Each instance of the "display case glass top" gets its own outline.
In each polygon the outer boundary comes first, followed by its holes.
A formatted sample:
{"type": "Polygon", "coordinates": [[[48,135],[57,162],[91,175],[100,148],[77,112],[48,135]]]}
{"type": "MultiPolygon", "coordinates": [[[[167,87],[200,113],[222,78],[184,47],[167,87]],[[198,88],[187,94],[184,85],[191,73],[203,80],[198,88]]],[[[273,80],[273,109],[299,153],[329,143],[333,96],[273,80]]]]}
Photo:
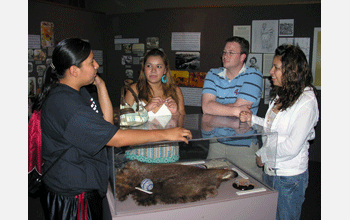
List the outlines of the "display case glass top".
{"type": "MultiPolygon", "coordinates": [[[[145,124],[133,127],[121,127],[121,129],[143,129],[147,130],[158,129],[163,129],[175,127],[183,127],[191,131],[192,137],[187,145],[183,142],[176,142],[164,141],[135,146],[131,146],[120,149],[114,148],[116,164],[123,164],[124,161],[136,159],[142,162],[155,163],[186,162],[192,162],[220,158],[226,158],[256,178],[261,180],[263,171],[262,168],[256,165],[256,152],[263,147],[268,147],[268,154],[273,155],[269,158],[275,158],[277,142],[277,132],[271,132],[263,127],[255,124],[245,123],[240,122],[238,118],[234,117],[217,116],[205,114],[189,114],[182,116],[162,116],[154,118],[150,118],[145,124]],[[270,143],[266,146],[266,142],[270,143]]],[[[275,161],[269,161],[270,167],[274,167],[275,161]]]]}
{"type": "MultiPolygon", "coordinates": [[[[234,117],[224,116],[217,116],[206,114],[188,114],[181,116],[159,116],[155,118],[151,118],[144,124],[139,126],[131,127],[123,127],[120,129],[143,129],[147,130],[158,129],[163,129],[175,127],[179,126],[187,129],[191,131],[192,135],[192,139],[188,140],[191,142],[199,141],[210,140],[230,141],[230,139],[243,139],[250,136],[272,135],[276,133],[267,131],[262,126],[256,125],[251,126],[250,123],[244,123],[240,122],[238,118],[234,117]]],[[[157,144],[165,143],[169,143],[171,141],[163,141],[161,142],[157,142],[157,144]]],[[[152,145],[156,143],[154,143],[143,144],[145,145],[152,145]]],[[[242,143],[243,145],[246,143],[242,143]]]]}

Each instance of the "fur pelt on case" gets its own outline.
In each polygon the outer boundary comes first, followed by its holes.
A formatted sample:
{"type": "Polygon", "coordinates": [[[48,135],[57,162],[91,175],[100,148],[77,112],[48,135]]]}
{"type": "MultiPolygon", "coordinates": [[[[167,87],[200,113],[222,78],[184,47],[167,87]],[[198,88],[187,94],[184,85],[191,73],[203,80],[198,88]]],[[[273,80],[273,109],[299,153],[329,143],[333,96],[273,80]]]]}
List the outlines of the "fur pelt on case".
{"type": "Polygon", "coordinates": [[[126,163],[124,168],[117,171],[116,178],[116,190],[117,198],[121,201],[125,200],[130,193],[137,204],[145,206],[154,205],[158,203],[163,204],[169,204],[193,202],[216,196],[218,192],[217,189],[220,185],[222,181],[228,180],[237,177],[237,173],[231,170],[223,169],[204,169],[194,166],[175,164],[150,164],[144,163],[134,160],[126,163]],[[141,182],[146,178],[153,180],[153,194],[148,194],[135,189],[135,187],[139,187],[141,182]]]}

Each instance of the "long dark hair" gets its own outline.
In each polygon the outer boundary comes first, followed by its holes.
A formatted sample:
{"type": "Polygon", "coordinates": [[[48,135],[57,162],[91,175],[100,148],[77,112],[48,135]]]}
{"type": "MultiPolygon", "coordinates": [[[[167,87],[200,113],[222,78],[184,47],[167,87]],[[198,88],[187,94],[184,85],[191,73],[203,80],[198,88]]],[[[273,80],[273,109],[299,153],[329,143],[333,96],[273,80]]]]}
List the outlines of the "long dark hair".
{"type": "Polygon", "coordinates": [[[285,110],[289,107],[293,105],[303,92],[306,87],[311,87],[316,95],[316,88],[312,84],[313,79],[311,71],[305,55],[301,49],[297,46],[284,44],[275,49],[275,57],[280,56],[282,64],[282,87],[274,86],[272,89],[272,101],[278,95],[279,98],[276,100],[276,104],[282,104],[279,110],[285,110]]]}
{"type": "Polygon", "coordinates": [[[83,61],[89,56],[91,51],[91,47],[89,43],[77,38],[70,38],[61,41],[55,48],[52,55],[52,64],[46,70],[43,79],[43,84],[37,96],[33,105],[33,111],[36,110],[38,111],[41,110],[43,103],[51,90],[59,84],[59,80],[65,77],[66,70],[70,68],[73,65],[80,67],[83,61]]]}
{"type": "Polygon", "coordinates": [[[161,57],[165,65],[167,82],[166,83],[162,83],[163,92],[165,97],[172,97],[175,101],[178,106],[178,101],[179,99],[176,92],[176,86],[170,71],[170,66],[169,61],[165,53],[162,51],[158,49],[152,49],[144,56],[141,70],[137,84],[137,90],[139,91],[138,96],[139,99],[145,101],[150,102],[152,95],[153,92],[147,81],[144,70],[147,59],[151,56],[157,56],[161,57]]]}

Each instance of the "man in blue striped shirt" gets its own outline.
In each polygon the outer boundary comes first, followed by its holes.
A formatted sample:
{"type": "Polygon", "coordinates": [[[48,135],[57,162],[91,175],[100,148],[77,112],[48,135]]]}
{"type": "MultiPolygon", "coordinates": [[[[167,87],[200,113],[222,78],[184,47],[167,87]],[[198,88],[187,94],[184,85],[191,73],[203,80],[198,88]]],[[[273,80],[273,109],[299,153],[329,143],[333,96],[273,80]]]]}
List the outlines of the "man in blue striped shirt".
{"type": "MultiPolygon", "coordinates": [[[[256,115],[258,109],[262,91],[263,77],[261,73],[254,68],[248,67],[245,65],[249,51],[249,42],[243,38],[234,36],[227,39],[226,44],[222,53],[222,57],[223,67],[215,69],[211,69],[206,76],[202,92],[202,109],[205,114],[228,116],[234,116],[239,117],[240,111],[250,111],[256,115]]],[[[255,176],[261,176],[262,170],[255,164],[255,153],[259,148],[256,136],[250,136],[252,137],[234,139],[230,138],[225,138],[210,142],[207,159],[226,158],[247,170],[251,174],[255,176]]],[[[213,135],[217,137],[225,137],[235,135],[240,129],[239,121],[237,118],[235,123],[229,120],[213,120],[213,125],[207,129],[203,128],[202,132],[203,136],[213,135]]],[[[248,135],[252,135],[256,132],[254,130],[244,133],[248,135]]]]}
{"type": "Polygon", "coordinates": [[[207,73],[202,92],[202,107],[203,113],[214,115],[230,116],[234,116],[238,117],[241,111],[252,111],[256,116],[262,92],[263,81],[263,77],[260,71],[245,65],[249,51],[249,42],[243,38],[234,36],[226,39],[226,44],[222,53],[222,57],[223,67],[212,69],[207,73]]]}

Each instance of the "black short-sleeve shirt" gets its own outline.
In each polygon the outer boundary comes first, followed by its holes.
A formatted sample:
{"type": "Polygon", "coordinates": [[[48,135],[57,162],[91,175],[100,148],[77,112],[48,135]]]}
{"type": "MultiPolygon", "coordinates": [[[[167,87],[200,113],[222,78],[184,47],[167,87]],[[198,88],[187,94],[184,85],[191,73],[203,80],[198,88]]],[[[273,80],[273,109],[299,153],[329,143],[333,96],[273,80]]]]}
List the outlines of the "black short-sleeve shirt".
{"type": "Polygon", "coordinates": [[[117,131],[120,128],[104,120],[98,101],[93,99],[84,87],[77,91],[68,86],[60,83],[57,87],[52,90],[43,105],[41,116],[42,142],[42,155],[45,162],[43,168],[44,172],[54,162],[65,149],[69,149],[65,154],[49,171],[46,175],[43,180],[46,186],[50,189],[58,193],[65,195],[72,195],[80,193],[84,191],[97,190],[103,195],[107,191],[108,177],[108,169],[107,150],[105,146],[117,131]]]}

